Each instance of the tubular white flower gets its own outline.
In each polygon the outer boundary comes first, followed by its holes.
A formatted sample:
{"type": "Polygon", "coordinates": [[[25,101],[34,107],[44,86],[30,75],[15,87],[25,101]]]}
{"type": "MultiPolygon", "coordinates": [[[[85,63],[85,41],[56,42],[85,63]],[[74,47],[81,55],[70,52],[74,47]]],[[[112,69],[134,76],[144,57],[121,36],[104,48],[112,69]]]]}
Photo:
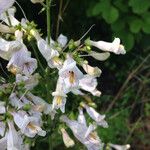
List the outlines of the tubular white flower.
{"type": "Polygon", "coordinates": [[[109,58],[110,54],[109,52],[100,53],[93,51],[92,50],[89,54],[89,55],[97,60],[102,61],[104,61],[109,58]]]}
{"type": "Polygon", "coordinates": [[[15,31],[15,29],[11,27],[9,27],[0,23],[0,32],[3,33],[14,33],[15,31]]]}
{"type": "Polygon", "coordinates": [[[101,126],[105,128],[109,127],[108,126],[107,122],[103,119],[105,119],[105,115],[102,115],[97,112],[96,111],[94,108],[90,107],[89,106],[85,104],[86,105],[83,105],[89,115],[97,124],[97,125],[101,126]]]}
{"type": "Polygon", "coordinates": [[[48,64],[49,67],[52,68],[59,68],[57,69],[61,68],[62,64],[61,60],[57,57],[59,57],[59,55],[58,51],[54,49],[52,45],[53,45],[54,41],[52,40],[49,46],[47,43],[47,41],[45,41],[45,40],[41,38],[40,34],[36,31],[35,30],[31,30],[30,33],[34,36],[37,41],[37,45],[39,50],[42,55],[46,60],[48,64]]]}
{"type": "Polygon", "coordinates": [[[108,145],[116,150],[126,150],[130,149],[130,145],[128,144],[124,145],[120,145],[109,143],[108,145]]]}
{"type": "Polygon", "coordinates": [[[83,78],[79,80],[79,84],[80,88],[91,93],[92,95],[96,96],[100,96],[101,94],[101,92],[96,89],[98,83],[97,82],[96,78],[88,75],[84,75],[84,77],[83,78]]]}
{"type": "Polygon", "coordinates": [[[78,68],[76,65],[76,62],[71,58],[72,57],[68,55],[67,58],[64,63],[62,69],[59,70],[59,76],[64,82],[64,86],[66,90],[70,91],[77,87],[78,87],[79,81],[79,80],[83,78],[83,74],[78,68]]]}
{"type": "Polygon", "coordinates": [[[22,43],[20,43],[20,42],[16,40],[17,41],[7,41],[1,38],[0,39],[0,57],[1,57],[6,60],[10,60],[10,59],[14,53],[21,49],[22,47],[22,43]]]}
{"type": "Polygon", "coordinates": [[[57,41],[63,49],[64,46],[65,47],[68,41],[67,37],[62,34],[60,34],[57,40],[57,41]]]}
{"type": "Polygon", "coordinates": [[[91,40],[89,41],[90,45],[94,46],[104,51],[112,52],[116,54],[125,54],[126,52],[123,45],[120,45],[120,39],[119,38],[115,38],[113,42],[112,43],[103,41],[100,41],[96,42],[91,40]]]}
{"type": "Polygon", "coordinates": [[[29,137],[35,137],[36,133],[37,134],[41,136],[45,136],[46,134],[46,132],[45,131],[41,129],[40,125],[40,121],[39,118],[35,117],[30,117],[25,114],[26,113],[20,112],[22,113],[13,113],[14,121],[16,124],[20,129],[22,133],[29,137]]]}
{"type": "Polygon", "coordinates": [[[62,138],[63,136],[63,141],[65,145],[67,148],[72,147],[75,145],[74,141],[72,140],[64,128],[61,128],[62,138]]]}
{"type": "Polygon", "coordinates": [[[9,16],[9,19],[9,21],[6,13],[5,12],[1,14],[0,15],[0,20],[4,21],[7,25],[10,25],[9,22],[10,19],[10,22],[12,26],[20,25],[18,24],[20,23],[14,16],[14,15],[16,11],[15,7],[11,8],[10,7],[7,11],[9,16]]]}
{"type": "Polygon", "coordinates": [[[14,74],[17,75],[15,74],[20,74],[20,73],[28,76],[30,75],[36,70],[37,66],[37,60],[33,58],[31,58],[31,54],[24,45],[22,49],[14,53],[11,58],[7,66],[8,70],[14,74]]]}
{"type": "Polygon", "coordinates": [[[51,94],[54,96],[52,107],[54,109],[59,109],[60,107],[60,110],[64,113],[65,112],[65,108],[66,100],[67,95],[61,91],[56,91],[51,94]]]}
{"type": "Polygon", "coordinates": [[[102,71],[97,67],[93,67],[87,64],[83,64],[82,66],[85,72],[91,76],[98,77],[101,75],[102,71]]]}
{"type": "Polygon", "coordinates": [[[9,121],[8,124],[9,129],[7,135],[7,150],[21,150],[22,148],[21,149],[22,145],[22,141],[23,143],[21,136],[19,136],[16,130],[15,130],[13,122],[9,121]]]}
{"type": "Polygon", "coordinates": [[[14,4],[15,0],[0,0],[0,14],[7,10],[9,8],[14,4]]]}
{"type": "Polygon", "coordinates": [[[103,144],[102,145],[101,141],[94,130],[95,130],[95,126],[91,125],[88,128],[87,126],[83,124],[78,122],[79,121],[71,120],[65,116],[61,116],[61,118],[60,118],[63,123],[64,121],[67,125],[72,131],[74,135],[80,142],[86,146],[88,150],[102,150],[103,144]]]}

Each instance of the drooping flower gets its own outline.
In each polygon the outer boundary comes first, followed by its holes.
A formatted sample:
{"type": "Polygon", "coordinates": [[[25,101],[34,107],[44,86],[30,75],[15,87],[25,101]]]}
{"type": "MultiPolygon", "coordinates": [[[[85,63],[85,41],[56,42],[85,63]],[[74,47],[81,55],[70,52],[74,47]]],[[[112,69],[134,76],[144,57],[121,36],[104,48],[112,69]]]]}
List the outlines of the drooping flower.
{"type": "Polygon", "coordinates": [[[98,48],[102,50],[103,51],[114,52],[112,53],[119,54],[125,54],[126,52],[123,45],[120,44],[120,39],[119,38],[115,38],[113,42],[112,43],[103,41],[100,41],[96,42],[91,40],[90,39],[89,44],[98,48]]]}
{"type": "Polygon", "coordinates": [[[116,150],[126,150],[130,149],[130,145],[129,144],[123,145],[121,145],[109,143],[108,145],[112,148],[116,150]]]}
{"type": "Polygon", "coordinates": [[[7,10],[9,8],[14,4],[15,0],[0,0],[0,14],[7,10]]]}
{"type": "Polygon", "coordinates": [[[97,112],[96,111],[94,108],[87,106],[89,105],[83,104],[83,106],[86,110],[86,111],[89,115],[97,124],[97,125],[101,126],[105,128],[109,127],[108,126],[107,122],[103,119],[105,119],[105,115],[102,115],[97,112]]]}
{"type": "Polygon", "coordinates": [[[60,130],[62,134],[63,141],[65,145],[67,148],[72,147],[73,147],[75,143],[74,142],[70,137],[67,132],[64,128],[60,128],[62,129],[60,130]]]}
{"type": "Polygon", "coordinates": [[[88,75],[84,75],[84,77],[83,78],[79,80],[79,87],[84,90],[89,92],[93,95],[96,96],[100,96],[101,94],[101,92],[100,91],[96,89],[98,82],[97,84],[97,79],[95,77],[88,75]]]}
{"type": "Polygon", "coordinates": [[[37,134],[41,136],[45,136],[46,134],[47,133],[43,130],[42,129],[40,126],[41,126],[41,122],[38,117],[32,117],[28,116],[25,112],[21,111],[20,111],[16,113],[13,113],[14,121],[16,125],[20,128],[21,132],[22,133],[27,136],[33,138],[31,137],[35,137],[36,133],[37,134]]]}
{"type": "Polygon", "coordinates": [[[61,68],[62,64],[62,62],[59,58],[59,54],[57,50],[53,48],[55,47],[51,46],[53,45],[53,39],[50,44],[49,46],[47,42],[45,41],[47,40],[42,39],[40,35],[37,31],[32,30],[30,31],[33,36],[34,36],[37,41],[37,45],[39,50],[42,55],[46,60],[48,64],[49,67],[52,68],[59,68],[57,69],[61,68]]]}
{"type": "Polygon", "coordinates": [[[89,75],[95,77],[99,77],[101,75],[102,71],[97,67],[93,67],[87,64],[83,64],[82,66],[85,72],[89,75]]]}
{"type": "Polygon", "coordinates": [[[109,58],[110,54],[109,52],[100,53],[98,52],[92,51],[88,53],[90,54],[89,55],[97,60],[102,61],[104,61],[109,58]]]}
{"type": "MultiPolygon", "coordinates": [[[[61,116],[61,121],[65,122],[67,125],[72,131],[74,135],[80,142],[86,146],[88,150],[102,150],[103,145],[95,130],[95,126],[91,124],[91,126],[90,124],[88,128],[87,126],[83,121],[82,123],[75,120],[71,120],[67,117],[65,116],[61,116]]],[[[84,118],[83,113],[80,112],[79,116],[81,114],[84,118]]],[[[81,109],[80,111],[82,111],[81,109]]],[[[80,120],[79,118],[78,120],[80,120]]]]}

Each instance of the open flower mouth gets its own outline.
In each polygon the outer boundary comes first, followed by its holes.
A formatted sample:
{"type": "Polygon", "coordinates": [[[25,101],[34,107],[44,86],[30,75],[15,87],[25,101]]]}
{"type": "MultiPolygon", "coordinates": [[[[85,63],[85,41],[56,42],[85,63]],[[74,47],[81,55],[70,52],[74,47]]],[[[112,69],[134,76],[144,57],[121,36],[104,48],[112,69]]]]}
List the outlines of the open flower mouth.
{"type": "Polygon", "coordinates": [[[97,140],[97,134],[95,132],[91,132],[89,135],[89,138],[92,140],[97,140]]]}
{"type": "Polygon", "coordinates": [[[13,65],[11,65],[8,69],[12,74],[16,75],[17,74],[19,69],[15,66],[13,65]]]}
{"type": "Polygon", "coordinates": [[[72,85],[75,81],[75,73],[73,71],[69,71],[69,81],[72,85]]]}
{"type": "Polygon", "coordinates": [[[27,126],[27,127],[33,131],[39,132],[38,131],[39,127],[34,124],[30,122],[27,126]]]}
{"type": "Polygon", "coordinates": [[[56,99],[56,103],[57,105],[61,105],[62,103],[62,97],[61,96],[57,96],[56,99]]]}

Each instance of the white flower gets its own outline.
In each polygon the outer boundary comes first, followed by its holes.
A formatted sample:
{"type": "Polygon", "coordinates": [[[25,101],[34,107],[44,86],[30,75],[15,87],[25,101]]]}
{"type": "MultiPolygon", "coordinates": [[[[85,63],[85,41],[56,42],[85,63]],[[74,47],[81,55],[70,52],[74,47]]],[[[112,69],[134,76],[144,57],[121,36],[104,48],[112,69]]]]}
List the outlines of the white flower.
{"type": "Polygon", "coordinates": [[[9,8],[14,4],[15,0],[0,0],[0,14],[5,11],[9,8]]]}
{"type": "Polygon", "coordinates": [[[21,150],[22,148],[21,149],[22,145],[22,141],[23,143],[21,136],[19,136],[16,130],[15,130],[13,122],[9,121],[8,120],[8,125],[9,129],[7,135],[7,150],[21,150]]]}
{"type": "Polygon", "coordinates": [[[17,112],[19,113],[13,113],[14,121],[19,128],[20,128],[21,132],[27,136],[33,138],[31,137],[35,137],[36,133],[37,134],[41,136],[45,136],[46,134],[46,132],[45,131],[41,129],[40,121],[39,118],[35,117],[29,117],[26,113],[22,112],[17,112]]]}
{"type": "Polygon", "coordinates": [[[14,33],[15,31],[15,29],[11,27],[9,27],[0,23],[0,32],[3,33],[14,33]]]}
{"type": "Polygon", "coordinates": [[[16,40],[14,41],[7,41],[1,38],[0,39],[0,57],[1,57],[6,60],[10,60],[10,59],[14,53],[15,52],[21,49],[22,47],[22,43],[16,40]]]}
{"type": "Polygon", "coordinates": [[[96,89],[98,82],[97,84],[97,79],[96,78],[89,75],[84,75],[84,77],[83,78],[79,80],[79,84],[80,88],[91,93],[92,95],[96,96],[100,96],[101,94],[101,92],[96,89]]]}
{"type": "Polygon", "coordinates": [[[130,145],[128,144],[124,145],[120,145],[109,143],[108,145],[116,150],[126,150],[130,149],[130,145]]]}
{"type": "Polygon", "coordinates": [[[103,41],[100,41],[96,42],[91,40],[89,41],[90,45],[94,46],[104,51],[112,52],[116,54],[125,54],[126,52],[123,45],[120,45],[120,39],[119,38],[115,38],[113,42],[112,43],[103,41]]]}
{"type": "MultiPolygon", "coordinates": [[[[103,145],[97,134],[94,130],[95,130],[95,126],[94,125],[90,125],[88,128],[86,124],[78,122],[79,121],[71,120],[65,116],[61,116],[61,121],[65,122],[67,125],[72,131],[74,135],[80,142],[86,146],[88,150],[102,150],[103,145]]],[[[78,114],[80,115],[81,114],[82,116],[82,113],[78,114]]]]}
{"type": "Polygon", "coordinates": [[[16,77],[16,83],[24,82],[25,83],[25,87],[28,91],[29,90],[33,89],[37,84],[38,86],[39,80],[38,81],[39,78],[39,74],[37,73],[33,74],[35,75],[28,76],[24,76],[20,74],[17,74],[16,77]]]}
{"type": "Polygon", "coordinates": [[[52,45],[53,45],[54,41],[52,39],[50,45],[49,46],[46,40],[45,42],[45,40],[41,38],[40,34],[36,31],[35,30],[31,30],[30,33],[34,36],[37,41],[37,45],[39,50],[42,55],[46,60],[48,64],[49,67],[52,68],[59,68],[57,69],[61,68],[62,64],[62,62],[59,58],[58,59],[59,55],[58,51],[54,49],[52,45]]]}
{"type": "Polygon", "coordinates": [[[92,52],[89,52],[89,55],[97,60],[102,61],[104,61],[109,58],[110,54],[109,52],[99,53],[94,51],[90,51],[92,52]]]}
{"type": "Polygon", "coordinates": [[[107,122],[103,119],[105,119],[105,115],[102,115],[97,112],[96,111],[94,108],[87,106],[89,105],[84,104],[83,106],[86,110],[89,115],[97,124],[97,125],[101,126],[105,128],[109,127],[108,126],[107,122]]]}
{"type": "Polygon", "coordinates": [[[61,91],[56,91],[51,94],[54,96],[52,108],[55,109],[59,109],[60,107],[60,110],[64,113],[65,112],[65,108],[66,100],[67,95],[61,91]]]}
{"type": "Polygon", "coordinates": [[[79,80],[83,78],[83,74],[78,68],[76,65],[76,62],[71,58],[72,57],[68,55],[67,58],[64,63],[62,69],[59,70],[59,76],[64,82],[64,89],[69,92],[69,91],[73,91],[73,89],[78,87],[79,85],[79,80]]]}
{"type": "Polygon", "coordinates": [[[43,0],[31,0],[32,3],[36,4],[37,3],[41,3],[45,1],[43,0]]]}
{"type": "Polygon", "coordinates": [[[15,7],[11,8],[10,8],[7,10],[8,14],[8,18],[7,15],[4,11],[1,15],[0,13],[0,20],[4,21],[7,25],[10,25],[11,22],[12,27],[13,26],[19,25],[20,22],[14,17],[16,11],[15,7]],[[9,21],[8,19],[9,16],[9,21]],[[10,19],[10,23],[9,22],[10,19]]]}
{"type": "Polygon", "coordinates": [[[63,141],[65,145],[67,148],[72,147],[75,145],[74,141],[72,140],[64,128],[61,128],[62,138],[63,136],[63,141]]]}
{"type": "Polygon", "coordinates": [[[82,66],[85,72],[91,76],[95,77],[99,77],[101,75],[102,71],[97,67],[93,67],[87,64],[83,64],[82,66]]]}
{"type": "Polygon", "coordinates": [[[60,34],[57,40],[57,41],[63,49],[64,46],[65,47],[68,41],[67,37],[62,34],[60,34]]]}
{"type": "Polygon", "coordinates": [[[14,53],[11,58],[7,66],[8,70],[14,74],[17,75],[15,74],[20,74],[20,73],[28,76],[32,74],[36,69],[37,67],[37,60],[33,58],[31,58],[31,54],[27,49],[25,45],[23,45],[22,49],[14,53]]]}

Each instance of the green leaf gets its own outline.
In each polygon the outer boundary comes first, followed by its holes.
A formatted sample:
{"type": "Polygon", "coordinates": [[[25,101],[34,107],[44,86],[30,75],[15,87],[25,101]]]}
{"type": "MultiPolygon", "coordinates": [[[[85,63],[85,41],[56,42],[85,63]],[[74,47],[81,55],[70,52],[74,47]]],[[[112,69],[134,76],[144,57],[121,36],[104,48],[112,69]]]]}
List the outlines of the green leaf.
{"type": "Polygon", "coordinates": [[[150,23],[144,22],[142,28],[143,32],[148,33],[146,34],[150,34],[150,23]]]}
{"type": "Polygon", "coordinates": [[[102,12],[104,13],[102,15],[106,22],[110,24],[115,22],[118,18],[119,17],[119,13],[118,9],[112,6],[110,6],[110,8],[102,12]]]}
{"type": "Polygon", "coordinates": [[[132,20],[130,23],[129,21],[130,31],[134,33],[138,33],[140,30],[142,26],[142,24],[143,24],[141,19],[136,19],[132,20]]]}
{"type": "Polygon", "coordinates": [[[130,0],[129,2],[129,6],[131,6],[134,13],[141,14],[145,12],[146,10],[147,12],[150,7],[150,1],[148,0],[130,0]]]}
{"type": "Polygon", "coordinates": [[[92,15],[95,16],[99,15],[100,13],[104,12],[109,9],[110,5],[110,0],[104,0],[106,1],[101,1],[95,4],[95,7],[93,9],[92,15]]]}
{"type": "Polygon", "coordinates": [[[121,19],[117,20],[115,23],[111,24],[111,26],[112,30],[117,32],[118,31],[123,30],[125,27],[125,22],[121,19]]]}

